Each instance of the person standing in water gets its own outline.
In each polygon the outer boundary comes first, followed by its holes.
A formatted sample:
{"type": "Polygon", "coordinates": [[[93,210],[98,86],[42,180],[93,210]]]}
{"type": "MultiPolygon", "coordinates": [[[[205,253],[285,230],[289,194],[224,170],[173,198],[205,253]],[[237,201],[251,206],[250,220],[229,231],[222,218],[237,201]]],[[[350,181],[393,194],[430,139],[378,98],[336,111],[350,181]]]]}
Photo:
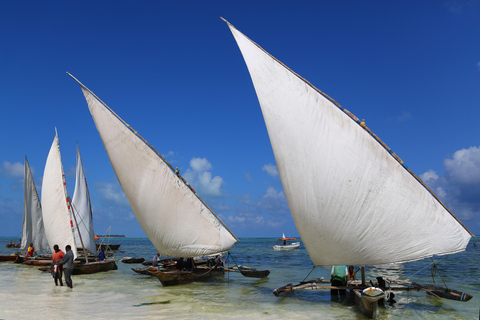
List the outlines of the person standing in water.
{"type": "Polygon", "coordinates": [[[53,267],[52,265],[53,270],[52,274],[54,278],[55,284],[57,287],[58,285],[58,281],[60,282],[60,286],[63,286],[62,276],[63,266],[60,264],[56,263],[57,260],[61,260],[65,255],[63,251],[60,250],[58,245],[56,243],[53,248],[55,250],[52,254],[52,261],[53,267]]]}
{"type": "Polygon", "coordinates": [[[55,261],[58,263],[63,264],[64,273],[65,277],[65,283],[66,281],[68,287],[73,289],[73,285],[72,281],[71,276],[73,269],[73,267],[74,255],[70,245],[66,245],[65,250],[67,251],[62,259],[55,261]]]}

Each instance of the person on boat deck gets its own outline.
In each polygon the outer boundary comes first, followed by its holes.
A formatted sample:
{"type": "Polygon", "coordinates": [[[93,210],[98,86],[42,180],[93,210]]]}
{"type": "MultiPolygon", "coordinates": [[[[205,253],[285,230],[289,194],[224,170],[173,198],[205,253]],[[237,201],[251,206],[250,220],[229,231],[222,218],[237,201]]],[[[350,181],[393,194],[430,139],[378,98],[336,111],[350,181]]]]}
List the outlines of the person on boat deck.
{"type": "Polygon", "coordinates": [[[193,270],[194,268],[194,262],[193,258],[188,258],[186,259],[185,268],[187,270],[193,270]]]}
{"type": "Polygon", "coordinates": [[[283,245],[286,245],[287,243],[287,241],[285,240],[283,240],[283,245]]]}
{"type": "Polygon", "coordinates": [[[30,257],[34,257],[32,256],[36,255],[36,252],[34,248],[33,243],[30,243],[30,245],[27,250],[27,255],[25,256],[30,257]]]}
{"type": "Polygon", "coordinates": [[[184,270],[186,265],[184,259],[185,258],[180,258],[177,262],[176,266],[174,267],[179,270],[184,270]]]}
{"type": "Polygon", "coordinates": [[[65,250],[67,251],[62,259],[55,261],[58,263],[63,264],[63,266],[65,278],[66,283],[69,288],[73,288],[73,284],[72,281],[71,276],[73,269],[74,254],[72,250],[70,245],[66,245],[65,250]]]}
{"type": "MultiPolygon", "coordinates": [[[[348,272],[346,265],[339,265],[335,266],[332,266],[331,275],[331,282],[332,286],[346,286],[347,282],[347,278],[348,272]]],[[[336,297],[339,293],[341,297],[346,295],[346,290],[344,289],[331,289],[331,293],[332,297],[336,297]]]]}
{"type": "Polygon", "coordinates": [[[355,274],[356,274],[354,270],[354,266],[350,265],[349,267],[348,265],[348,280],[354,280],[356,279],[355,274]]]}
{"type": "Polygon", "coordinates": [[[57,285],[58,287],[58,281],[60,282],[60,286],[63,286],[62,275],[63,266],[61,264],[57,264],[56,261],[61,259],[65,256],[64,252],[60,250],[58,245],[56,243],[53,248],[55,250],[52,254],[52,262],[53,272],[52,272],[56,287],[57,285]]]}
{"type": "Polygon", "coordinates": [[[98,256],[98,261],[104,261],[105,259],[105,254],[103,248],[100,248],[100,250],[98,256]]]}
{"type": "Polygon", "coordinates": [[[152,265],[153,267],[157,267],[158,265],[159,253],[155,253],[157,254],[153,257],[152,261],[152,265]]]}
{"type": "Polygon", "coordinates": [[[222,267],[223,265],[222,257],[219,255],[217,255],[215,259],[215,267],[222,267]]]}

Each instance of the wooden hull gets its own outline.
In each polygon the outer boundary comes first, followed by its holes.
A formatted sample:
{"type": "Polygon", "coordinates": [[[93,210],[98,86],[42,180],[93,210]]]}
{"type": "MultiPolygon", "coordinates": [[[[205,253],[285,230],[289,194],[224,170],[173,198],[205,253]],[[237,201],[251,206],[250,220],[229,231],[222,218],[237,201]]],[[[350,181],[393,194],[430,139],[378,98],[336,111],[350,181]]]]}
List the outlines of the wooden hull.
{"type": "Polygon", "coordinates": [[[154,275],[148,271],[148,268],[131,268],[134,272],[145,275],[154,275]]]}
{"type": "Polygon", "coordinates": [[[428,294],[436,297],[459,301],[469,301],[473,296],[469,294],[459,291],[451,289],[446,289],[438,286],[432,285],[424,285],[424,289],[427,293],[428,294]]]}
{"type": "Polygon", "coordinates": [[[21,244],[20,243],[16,244],[12,244],[10,243],[6,245],[6,248],[20,248],[21,244]]]}
{"type": "Polygon", "coordinates": [[[100,272],[104,272],[112,270],[117,270],[118,268],[115,262],[115,260],[107,260],[103,261],[99,261],[91,262],[87,264],[78,264],[74,265],[74,268],[72,273],[73,275],[86,274],[90,274],[100,272]]]}
{"type": "Polygon", "coordinates": [[[273,248],[276,251],[288,251],[292,250],[297,249],[300,247],[300,242],[296,242],[294,243],[293,243],[285,245],[274,245],[273,248]]]}
{"type": "Polygon", "coordinates": [[[17,256],[15,255],[0,255],[0,262],[7,261],[15,261],[17,258],[17,256]]]}
{"type": "Polygon", "coordinates": [[[142,263],[146,260],[143,258],[137,258],[125,257],[120,260],[120,261],[124,263],[142,263]]]}
{"type": "Polygon", "coordinates": [[[255,270],[241,270],[240,272],[243,276],[247,277],[260,278],[264,278],[269,276],[270,272],[269,270],[259,270],[253,269],[255,270]]]}
{"type": "Polygon", "coordinates": [[[52,261],[53,260],[26,260],[28,261],[24,261],[23,264],[28,265],[43,266],[47,266],[51,265],[52,261]]]}
{"type": "Polygon", "coordinates": [[[359,311],[367,317],[370,318],[375,319],[378,313],[378,301],[385,298],[385,294],[382,289],[372,287],[362,290],[357,289],[353,290],[355,297],[355,304],[359,311]]]}
{"type": "Polygon", "coordinates": [[[172,286],[176,285],[185,284],[197,281],[203,281],[215,276],[219,276],[224,274],[224,268],[213,268],[211,269],[207,267],[197,267],[192,271],[182,271],[178,270],[166,271],[155,270],[154,268],[149,268],[150,273],[156,276],[162,284],[164,286],[172,286]]]}
{"type": "Polygon", "coordinates": [[[121,245],[121,243],[119,244],[103,244],[101,245],[97,244],[96,246],[97,248],[97,252],[100,248],[100,247],[105,251],[109,250],[113,251],[118,250],[121,245]]]}

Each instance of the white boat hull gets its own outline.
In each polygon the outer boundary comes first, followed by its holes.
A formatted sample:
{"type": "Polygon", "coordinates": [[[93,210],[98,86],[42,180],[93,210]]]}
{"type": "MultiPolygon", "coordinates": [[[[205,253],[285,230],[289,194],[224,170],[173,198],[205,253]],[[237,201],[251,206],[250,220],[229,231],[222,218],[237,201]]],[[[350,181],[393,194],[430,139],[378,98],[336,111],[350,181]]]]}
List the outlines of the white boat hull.
{"type": "Polygon", "coordinates": [[[274,245],[273,248],[276,251],[287,251],[291,250],[298,249],[300,245],[300,242],[296,242],[286,245],[274,245]]]}
{"type": "Polygon", "coordinates": [[[370,318],[375,319],[378,313],[378,300],[385,298],[385,293],[381,288],[370,287],[363,290],[354,290],[355,296],[355,304],[361,313],[370,318]]]}

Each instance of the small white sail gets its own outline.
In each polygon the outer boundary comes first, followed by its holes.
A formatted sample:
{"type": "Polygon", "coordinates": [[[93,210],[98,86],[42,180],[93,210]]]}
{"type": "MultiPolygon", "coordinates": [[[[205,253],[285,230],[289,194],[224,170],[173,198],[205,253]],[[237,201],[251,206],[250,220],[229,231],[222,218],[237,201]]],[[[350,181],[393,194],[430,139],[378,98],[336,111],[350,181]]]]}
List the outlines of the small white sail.
{"type": "Polygon", "coordinates": [[[65,184],[65,179],[59,146],[57,131],[48,155],[45,167],[42,185],[42,192],[41,199],[43,211],[43,215],[45,231],[51,251],[56,243],[63,252],[66,245],[70,245],[75,257],[77,256],[77,252],[75,242],[73,230],[73,219],[71,215],[71,211],[65,184]]]}
{"type": "Polygon", "coordinates": [[[76,181],[74,193],[72,201],[73,210],[78,224],[78,228],[74,228],[75,232],[75,240],[77,248],[82,246],[82,240],[84,248],[90,251],[91,253],[96,254],[96,246],[94,236],[92,213],[90,197],[81,159],[79,148],[77,143],[76,173],[76,181]],[[80,240],[79,232],[82,238],[80,240]]]}
{"type": "Polygon", "coordinates": [[[41,203],[36,189],[33,176],[26,156],[25,158],[24,181],[24,199],[23,222],[21,244],[21,249],[26,250],[32,242],[36,251],[44,252],[48,252],[50,251],[44,228],[41,203]]]}
{"type": "Polygon", "coordinates": [[[298,231],[311,258],[316,266],[348,264],[355,265],[370,265],[417,260],[434,255],[450,254],[464,250],[472,235],[417,178],[399,162],[379,140],[352,115],[323,93],[284,65],[228,23],[247,65],[259,100],[287,200],[298,231]]]}
{"type": "Polygon", "coordinates": [[[229,250],[233,246],[237,239],[224,225],[189,186],[175,174],[171,167],[160,154],[88,89],[74,78],[79,83],[114,170],[121,186],[140,225],[158,252],[165,256],[188,257],[213,254],[229,250]]]}

